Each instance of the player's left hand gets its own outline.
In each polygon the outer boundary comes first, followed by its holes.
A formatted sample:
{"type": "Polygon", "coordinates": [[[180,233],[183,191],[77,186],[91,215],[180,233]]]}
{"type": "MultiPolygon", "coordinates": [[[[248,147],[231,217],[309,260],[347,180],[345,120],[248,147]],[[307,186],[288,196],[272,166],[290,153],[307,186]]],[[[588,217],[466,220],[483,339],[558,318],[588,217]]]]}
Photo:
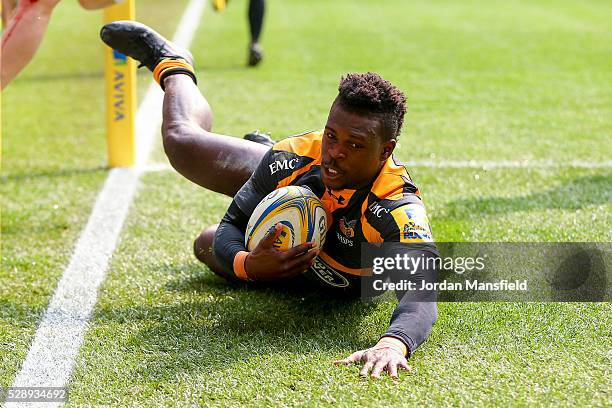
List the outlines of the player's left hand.
{"type": "Polygon", "coordinates": [[[398,369],[402,369],[410,371],[411,369],[407,362],[405,355],[405,346],[398,340],[393,338],[385,337],[380,340],[375,346],[368,349],[356,351],[346,358],[341,360],[333,361],[336,365],[341,364],[346,365],[358,362],[363,362],[364,364],[359,373],[360,376],[366,377],[371,372],[372,378],[379,378],[382,372],[386,370],[392,378],[398,379],[398,369]]]}

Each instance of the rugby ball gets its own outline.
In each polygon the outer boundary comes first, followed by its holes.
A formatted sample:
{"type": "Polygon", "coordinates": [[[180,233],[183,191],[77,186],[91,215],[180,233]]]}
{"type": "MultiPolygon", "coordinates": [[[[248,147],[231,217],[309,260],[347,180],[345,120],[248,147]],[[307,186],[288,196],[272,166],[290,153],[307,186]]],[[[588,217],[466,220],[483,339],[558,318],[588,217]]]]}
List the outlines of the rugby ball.
{"type": "Polygon", "coordinates": [[[320,248],[324,243],[328,227],[327,220],[327,215],[322,203],[309,188],[297,186],[288,186],[277,189],[266,196],[255,208],[249,219],[245,235],[245,245],[249,251],[253,250],[273,226],[278,223],[282,224],[282,231],[273,246],[279,250],[286,250],[306,242],[315,241],[315,248],[320,248]]]}

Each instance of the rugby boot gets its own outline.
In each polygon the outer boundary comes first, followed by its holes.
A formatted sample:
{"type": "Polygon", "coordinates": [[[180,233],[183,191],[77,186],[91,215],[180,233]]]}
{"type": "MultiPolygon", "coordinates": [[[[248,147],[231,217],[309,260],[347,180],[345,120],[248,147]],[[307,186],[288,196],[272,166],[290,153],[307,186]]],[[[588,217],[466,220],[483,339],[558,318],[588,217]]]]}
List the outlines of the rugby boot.
{"type": "MultiPolygon", "coordinates": [[[[161,61],[174,60],[177,66],[172,69],[172,73],[181,73],[189,75],[197,84],[197,80],[193,71],[193,58],[191,54],[188,50],[174,44],[152,29],[142,23],[127,21],[117,21],[109,23],[103,26],[100,32],[101,39],[109,46],[115,50],[133,58],[140,63],[139,68],[144,66],[154,73],[161,61]]],[[[162,85],[164,77],[170,72],[167,72],[165,76],[162,72],[162,78],[157,78],[162,85]]]]}
{"type": "Polygon", "coordinates": [[[271,135],[268,133],[262,133],[258,130],[256,130],[243,136],[243,139],[258,143],[267,146],[273,146],[275,143],[275,141],[271,139],[271,135]]]}
{"type": "Polygon", "coordinates": [[[259,64],[262,60],[263,58],[263,51],[262,47],[258,44],[251,44],[249,47],[248,62],[247,62],[249,66],[255,66],[259,64]]]}

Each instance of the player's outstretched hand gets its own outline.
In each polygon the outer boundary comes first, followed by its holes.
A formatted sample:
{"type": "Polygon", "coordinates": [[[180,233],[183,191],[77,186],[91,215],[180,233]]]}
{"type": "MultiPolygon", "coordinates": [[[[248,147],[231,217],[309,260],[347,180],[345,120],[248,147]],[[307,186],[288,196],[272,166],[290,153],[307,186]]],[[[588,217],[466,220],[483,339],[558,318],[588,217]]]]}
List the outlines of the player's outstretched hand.
{"type": "Polygon", "coordinates": [[[289,249],[285,251],[279,251],[274,246],[274,242],[279,236],[282,230],[282,224],[276,224],[259,243],[254,250],[250,252],[246,259],[245,266],[246,272],[250,279],[261,281],[269,281],[283,279],[293,277],[305,272],[313,263],[319,251],[311,249],[315,246],[315,242],[308,242],[289,249]]]}
{"type": "Polygon", "coordinates": [[[367,377],[371,370],[371,378],[379,378],[383,371],[387,371],[392,378],[398,379],[398,369],[411,370],[408,364],[402,348],[387,338],[383,338],[378,344],[371,348],[354,352],[345,359],[334,361],[335,365],[347,365],[359,362],[364,363],[358,374],[363,377],[367,377]]]}

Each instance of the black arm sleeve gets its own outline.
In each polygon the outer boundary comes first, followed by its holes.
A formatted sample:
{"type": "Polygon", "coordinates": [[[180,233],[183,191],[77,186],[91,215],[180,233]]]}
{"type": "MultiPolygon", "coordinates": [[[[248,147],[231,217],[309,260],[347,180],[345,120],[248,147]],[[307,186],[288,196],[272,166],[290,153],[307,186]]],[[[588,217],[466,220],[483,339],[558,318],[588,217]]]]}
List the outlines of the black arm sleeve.
{"type": "Polygon", "coordinates": [[[213,243],[213,249],[215,257],[219,260],[224,272],[230,277],[235,277],[233,270],[233,262],[234,258],[238,252],[246,250],[244,242],[244,234],[248,220],[248,218],[238,207],[234,201],[230,206],[218,227],[216,233],[213,243]]]}
{"type": "Polygon", "coordinates": [[[218,259],[224,270],[230,276],[236,277],[233,270],[233,261],[237,253],[241,251],[246,251],[244,237],[249,217],[255,208],[264,197],[276,188],[277,182],[276,178],[270,174],[269,165],[274,159],[274,150],[269,150],[262,159],[259,165],[253,174],[237,193],[222,220],[217,230],[213,243],[214,256],[218,259]]]}
{"type": "Polygon", "coordinates": [[[391,281],[398,282],[403,279],[414,283],[416,290],[396,291],[399,303],[392,315],[390,325],[383,336],[397,338],[407,345],[409,356],[427,339],[437,318],[437,306],[435,300],[435,293],[430,290],[420,290],[422,282],[435,282],[436,278],[435,264],[434,260],[440,257],[434,243],[411,244],[403,243],[385,243],[385,257],[395,257],[398,253],[402,256],[406,255],[415,260],[420,260],[416,269],[408,271],[403,269],[390,271],[391,281]]]}

